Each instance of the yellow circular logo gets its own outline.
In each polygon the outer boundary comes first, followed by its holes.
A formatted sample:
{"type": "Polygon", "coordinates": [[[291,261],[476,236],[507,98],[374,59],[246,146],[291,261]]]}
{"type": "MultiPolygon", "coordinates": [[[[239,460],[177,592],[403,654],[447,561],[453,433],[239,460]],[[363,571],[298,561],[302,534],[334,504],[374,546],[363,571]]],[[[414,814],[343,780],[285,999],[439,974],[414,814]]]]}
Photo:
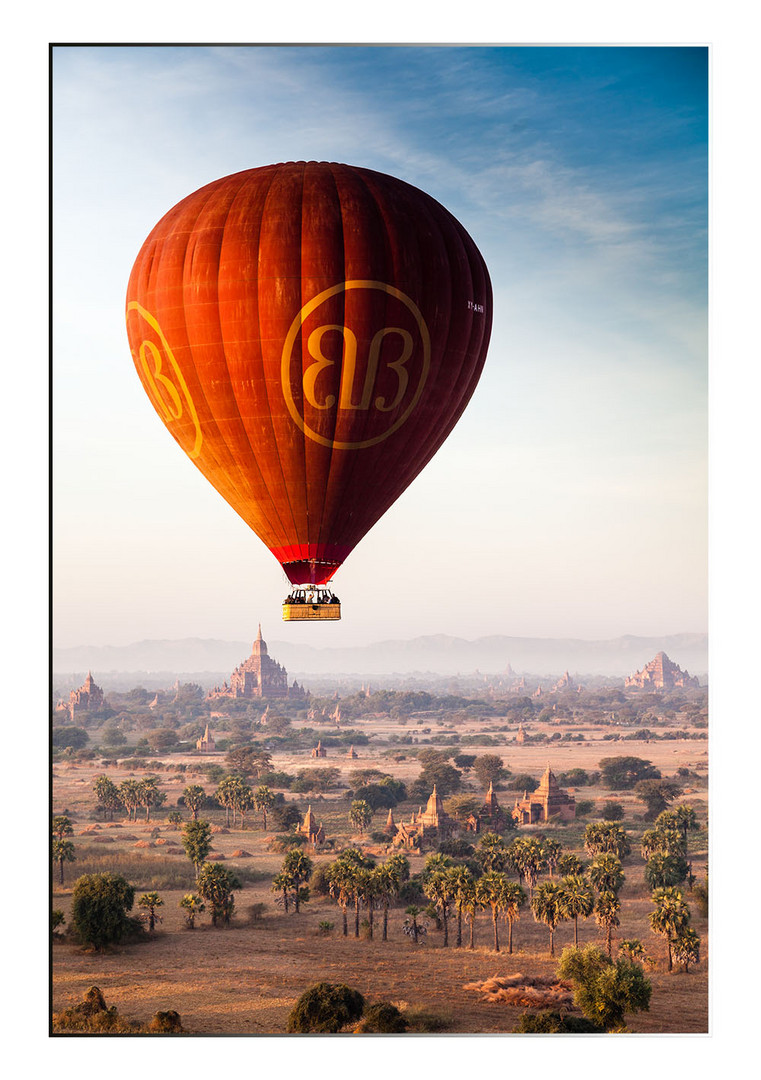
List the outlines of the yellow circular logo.
{"type": "Polygon", "coordinates": [[[430,369],[430,334],[418,306],[405,294],[391,285],[371,280],[349,280],[326,289],[307,302],[293,319],[282,350],[281,381],[286,405],[293,420],[308,437],[325,446],[345,450],[370,447],[389,437],[404,424],[420,400],[430,369]]]}

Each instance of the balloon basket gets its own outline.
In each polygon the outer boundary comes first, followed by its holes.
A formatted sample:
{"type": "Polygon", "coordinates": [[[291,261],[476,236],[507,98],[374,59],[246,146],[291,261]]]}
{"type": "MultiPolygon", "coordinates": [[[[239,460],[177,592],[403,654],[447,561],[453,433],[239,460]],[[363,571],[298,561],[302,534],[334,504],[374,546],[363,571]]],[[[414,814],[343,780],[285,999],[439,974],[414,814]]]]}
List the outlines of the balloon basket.
{"type": "Polygon", "coordinates": [[[313,620],[328,621],[336,621],[341,619],[341,603],[316,603],[312,604],[306,603],[290,604],[285,602],[282,606],[282,615],[283,621],[309,621],[313,620]]]}

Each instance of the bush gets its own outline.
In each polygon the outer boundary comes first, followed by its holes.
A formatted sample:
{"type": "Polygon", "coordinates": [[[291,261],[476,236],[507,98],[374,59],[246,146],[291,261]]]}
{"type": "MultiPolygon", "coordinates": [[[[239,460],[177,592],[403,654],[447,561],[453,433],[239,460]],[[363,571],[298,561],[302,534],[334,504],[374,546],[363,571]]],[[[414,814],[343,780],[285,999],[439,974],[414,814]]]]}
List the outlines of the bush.
{"type": "Polygon", "coordinates": [[[604,821],[622,821],[624,816],[624,807],[620,802],[609,800],[604,803],[600,811],[600,815],[604,821]]]}
{"type": "Polygon", "coordinates": [[[405,1010],[404,1017],[407,1022],[409,1031],[420,1033],[436,1033],[449,1030],[452,1025],[452,1018],[448,1014],[434,1013],[419,1006],[405,1010]]]}
{"type": "Polygon", "coordinates": [[[587,1019],[601,1024],[607,1032],[625,1030],[625,1013],[648,1010],[653,986],[645,976],[642,967],[634,961],[620,956],[615,962],[593,944],[582,949],[569,946],[563,951],[557,970],[560,979],[571,979],[574,985],[574,1002],[581,1010],[587,1019]]]}
{"type": "Polygon", "coordinates": [[[576,804],[576,816],[577,818],[586,816],[593,812],[595,805],[593,800],[579,800],[576,804]]]}
{"type": "Polygon", "coordinates": [[[109,944],[121,941],[134,934],[139,923],[126,915],[133,907],[135,890],[121,875],[108,873],[81,876],[74,885],[71,915],[72,927],[80,942],[102,951],[109,944]]]}
{"type": "Polygon", "coordinates": [[[364,1010],[365,1000],[361,993],[343,984],[338,985],[322,982],[313,986],[303,993],[296,1003],[288,1018],[286,1030],[290,1033],[306,1033],[310,1032],[335,1033],[348,1024],[359,1020],[364,1010]]]}
{"type": "Polygon", "coordinates": [[[357,1032],[394,1034],[407,1032],[408,1023],[398,1008],[390,1002],[380,1002],[371,1005],[366,1008],[361,1021],[355,1030],[357,1032]]]}
{"type": "Polygon", "coordinates": [[[517,1033],[542,1034],[558,1033],[565,1034],[584,1034],[588,1033],[605,1034],[605,1029],[589,1020],[553,1011],[542,1011],[537,1013],[525,1012],[520,1016],[518,1025],[512,1030],[517,1033]]]}
{"type": "Polygon", "coordinates": [[[181,1033],[184,1031],[179,1014],[174,1010],[160,1011],[155,1013],[149,1025],[147,1031],[155,1033],[181,1033]]]}

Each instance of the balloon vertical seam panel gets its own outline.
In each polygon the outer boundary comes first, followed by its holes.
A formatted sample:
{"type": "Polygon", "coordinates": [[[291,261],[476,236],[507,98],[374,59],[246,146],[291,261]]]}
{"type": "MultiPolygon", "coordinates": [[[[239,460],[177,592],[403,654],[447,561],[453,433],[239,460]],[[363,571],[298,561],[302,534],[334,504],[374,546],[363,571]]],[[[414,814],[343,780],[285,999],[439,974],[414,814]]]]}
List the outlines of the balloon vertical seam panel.
{"type": "Polygon", "coordinates": [[[127,292],[127,327],[135,367],[156,412],[185,453],[276,556],[290,577],[330,576],[419,473],[450,434],[474,392],[486,358],[492,319],[492,290],[486,265],[472,238],[448,210],[430,196],[402,180],[361,167],[325,162],[294,162],[243,171],[207,184],[175,205],[153,229],[135,261],[127,292]]]}

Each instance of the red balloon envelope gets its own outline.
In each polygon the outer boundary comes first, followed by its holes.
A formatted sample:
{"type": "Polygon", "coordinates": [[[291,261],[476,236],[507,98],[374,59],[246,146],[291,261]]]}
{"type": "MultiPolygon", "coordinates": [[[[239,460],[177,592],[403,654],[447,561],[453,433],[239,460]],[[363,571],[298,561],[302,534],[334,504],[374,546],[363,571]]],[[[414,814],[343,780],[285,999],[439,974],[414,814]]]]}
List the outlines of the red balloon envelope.
{"type": "Polygon", "coordinates": [[[205,476],[270,549],[294,584],[326,583],[364,535],[401,494],[446,439],[474,391],[484,363],[491,329],[492,292],[484,261],[470,236],[452,215],[429,195],[398,179],[363,168],[327,162],[292,162],[240,172],[209,184],[182,200],[161,219],[144,243],[132,271],[127,292],[127,330],[135,366],[152,403],[175,440],[205,476]]]}

